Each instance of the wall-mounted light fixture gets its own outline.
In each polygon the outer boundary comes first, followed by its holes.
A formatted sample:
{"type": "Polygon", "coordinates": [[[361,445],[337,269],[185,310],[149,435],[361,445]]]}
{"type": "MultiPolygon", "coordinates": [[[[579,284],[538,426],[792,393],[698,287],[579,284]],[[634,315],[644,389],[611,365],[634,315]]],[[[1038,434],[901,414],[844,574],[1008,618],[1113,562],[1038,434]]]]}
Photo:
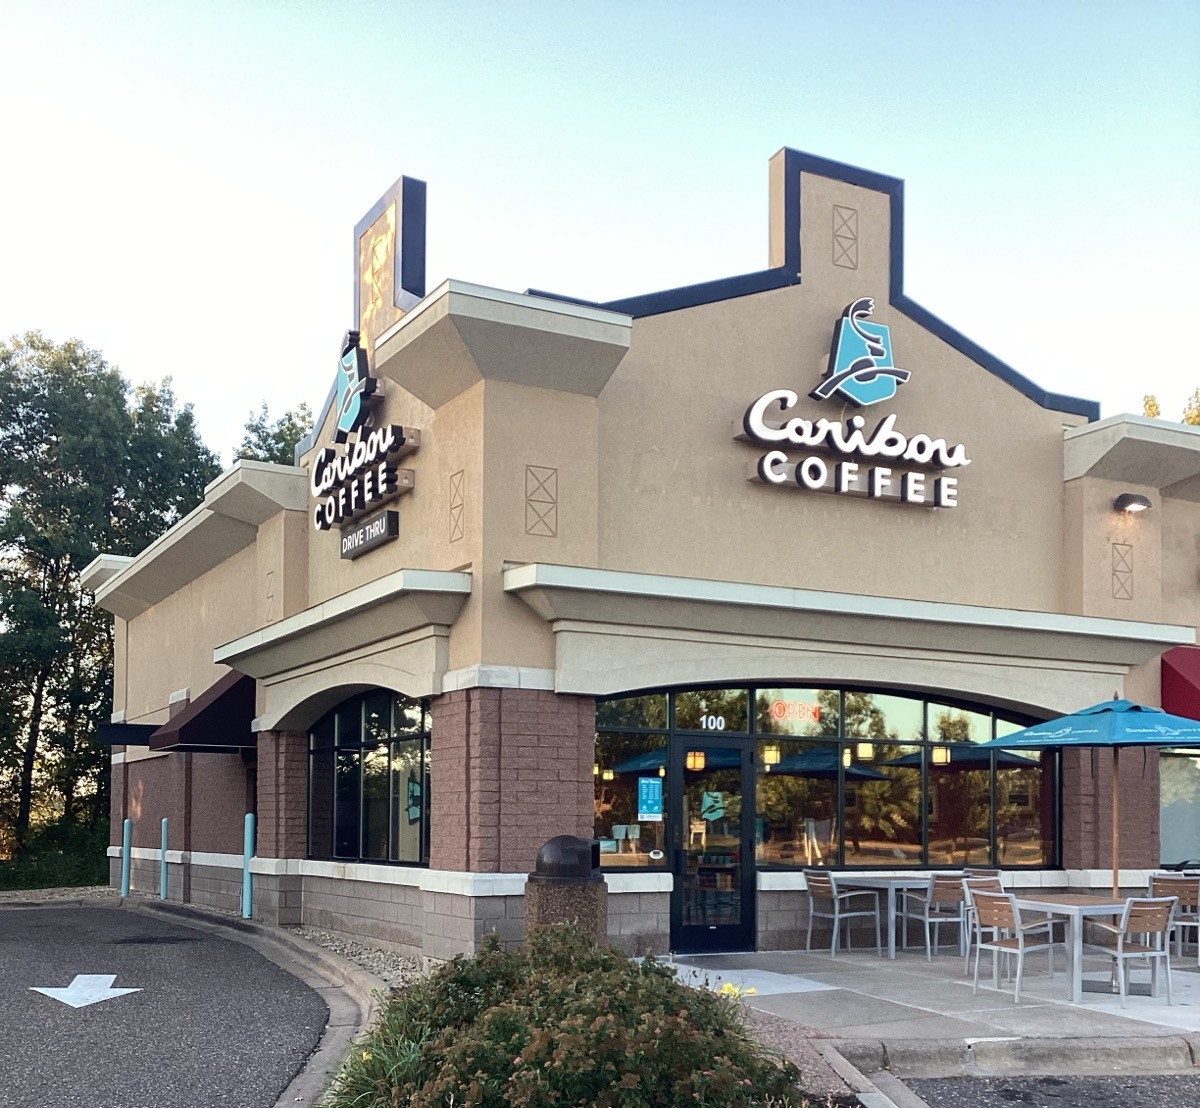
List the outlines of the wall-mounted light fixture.
{"type": "Polygon", "coordinates": [[[932,763],[936,765],[946,765],[950,763],[951,759],[951,752],[949,746],[935,746],[932,750],[932,763]]]}
{"type": "Polygon", "coordinates": [[[861,761],[869,761],[874,759],[874,744],[869,742],[857,742],[855,750],[855,757],[861,761]]]}
{"type": "Polygon", "coordinates": [[[1134,513],[1143,511],[1152,507],[1152,501],[1144,495],[1126,492],[1117,496],[1113,502],[1113,509],[1120,512],[1134,513]]]}
{"type": "Polygon", "coordinates": [[[615,775],[613,769],[604,769],[602,772],[602,779],[606,781],[613,781],[615,775]]]}
{"type": "Polygon", "coordinates": [[[593,776],[600,776],[600,768],[598,763],[594,763],[593,772],[593,776]]]}
{"type": "Polygon", "coordinates": [[[706,764],[706,755],[704,751],[689,750],[686,755],[685,764],[688,771],[699,771],[704,769],[706,764]]]}
{"type": "Polygon", "coordinates": [[[849,746],[848,746],[843,749],[842,756],[842,765],[848,768],[852,765],[852,752],[849,746]]]}
{"type": "Polygon", "coordinates": [[[665,766],[660,766],[658,770],[658,774],[661,778],[666,776],[666,770],[665,766]]]}
{"type": "Polygon", "coordinates": [[[781,749],[779,743],[768,743],[763,747],[762,756],[763,762],[768,768],[779,764],[781,760],[781,749]]]}

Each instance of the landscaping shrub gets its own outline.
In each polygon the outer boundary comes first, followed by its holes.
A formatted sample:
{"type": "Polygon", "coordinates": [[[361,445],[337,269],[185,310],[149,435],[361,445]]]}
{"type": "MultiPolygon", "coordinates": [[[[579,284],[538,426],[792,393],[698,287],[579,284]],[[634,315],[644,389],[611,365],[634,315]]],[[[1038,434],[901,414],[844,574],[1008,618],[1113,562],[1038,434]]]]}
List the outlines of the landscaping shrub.
{"type": "Polygon", "coordinates": [[[773,1103],[783,1108],[803,1104],[797,1085],[800,1075],[792,1065],[766,1057],[740,1023],[737,998],[683,987],[671,968],[650,962],[637,964],[569,926],[536,930],[521,950],[505,951],[493,936],[473,958],[458,958],[391,997],[375,1030],[355,1048],[329,1097],[330,1108],[568,1108],[697,1108],[736,1108],[773,1103]]]}

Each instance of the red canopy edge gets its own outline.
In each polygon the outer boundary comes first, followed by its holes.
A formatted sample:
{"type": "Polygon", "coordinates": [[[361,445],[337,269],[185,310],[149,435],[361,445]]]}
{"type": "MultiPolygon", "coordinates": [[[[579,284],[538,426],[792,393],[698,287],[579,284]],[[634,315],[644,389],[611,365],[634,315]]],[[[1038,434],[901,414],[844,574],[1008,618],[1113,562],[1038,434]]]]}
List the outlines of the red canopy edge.
{"type": "Polygon", "coordinates": [[[1200,647],[1179,646],[1167,651],[1161,658],[1161,677],[1162,707],[1166,712],[1200,721],[1200,647]]]}

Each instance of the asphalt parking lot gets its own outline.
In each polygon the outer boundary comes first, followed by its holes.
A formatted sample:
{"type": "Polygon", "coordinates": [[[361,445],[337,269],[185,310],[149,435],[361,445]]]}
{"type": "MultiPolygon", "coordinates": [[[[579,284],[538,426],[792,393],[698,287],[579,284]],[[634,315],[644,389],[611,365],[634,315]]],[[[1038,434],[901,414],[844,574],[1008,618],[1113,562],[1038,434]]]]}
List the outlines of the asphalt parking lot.
{"type": "Polygon", "coordinates": [[[330,1014],[323,997],[244,943],[118,907],[0,907],[0,1103],[1,1108],[205,1108],[225,1105],[271,1108],[317,1046],[330,1014]],[[68,990],[51,996],[36,989],[68,990]]]}

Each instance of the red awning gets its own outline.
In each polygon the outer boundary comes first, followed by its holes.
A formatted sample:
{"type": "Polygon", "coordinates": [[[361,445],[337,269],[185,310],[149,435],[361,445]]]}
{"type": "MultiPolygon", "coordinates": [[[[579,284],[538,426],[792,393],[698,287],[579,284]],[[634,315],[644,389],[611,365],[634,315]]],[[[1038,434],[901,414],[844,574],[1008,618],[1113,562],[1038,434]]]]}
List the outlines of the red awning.
{"type": "Polygon", "coordinates": [[[229,671],[153,734],[149,742],[150,749],[156,751],[236,753],[244,749],[257,747],[257,736],[251,729],[256,707],[256,679],[234,671],[229,671]]]}
{"type": "Polygon", "coordinates": [[[1167,712],[1188,718],[1200,720],[1200,647],[1179,646],[1170,650],[1161,657],[1162,708],[1167,712]]]}

